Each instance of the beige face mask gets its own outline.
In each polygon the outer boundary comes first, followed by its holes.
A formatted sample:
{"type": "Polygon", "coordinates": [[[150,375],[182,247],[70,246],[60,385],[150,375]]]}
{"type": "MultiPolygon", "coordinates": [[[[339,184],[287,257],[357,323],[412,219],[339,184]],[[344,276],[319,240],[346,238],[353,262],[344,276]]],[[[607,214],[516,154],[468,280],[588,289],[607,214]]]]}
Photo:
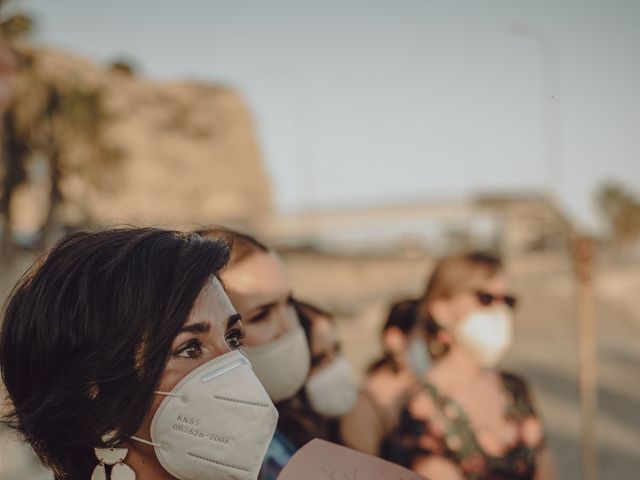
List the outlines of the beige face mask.
{"type": "Polygon", "coordinates": [[[238,351],[233,351],[206,363],[189,374],[170,392],[155,392],[166,397],[154,415],[150,429],[151,441],[135,437],[130,438],[154,446],[156,455],[163,468],[173,476],[181,480],[256,480],[264,456],[276,428],[278,413],[261,384],[256,377],[247,358],[238,351]]]}
{"type": "Polygon", "coordinates": [[[279,337],[268,344],[254,347],[245,346],[241,349],[253,366],[255,372],[271,399],[275,403],[291,398],[301,389],[305,382],[310,368],[310,353],[304,331],[300,325],[291,331],[279,337]]]}
{"type": "Polygon", "coordinates": [[[477,360],[482,367],[493,368],[502,358],[511,346],[513,339],[513,317],[509,309],[503,308],[492,308],[475,311],[463,319],[455,328],[455,334],[457,341],[467,349],[477,360]]]}
{"type": "Polygon", "coordinates": [[[358,390],[351,365],[345,356],[339,356],[321,370],[311,375],[307,381],[305,389],[309,401],[314,411],[327,418],[336,418],[345,415],[354,407],[358,396],[358,390]]]}

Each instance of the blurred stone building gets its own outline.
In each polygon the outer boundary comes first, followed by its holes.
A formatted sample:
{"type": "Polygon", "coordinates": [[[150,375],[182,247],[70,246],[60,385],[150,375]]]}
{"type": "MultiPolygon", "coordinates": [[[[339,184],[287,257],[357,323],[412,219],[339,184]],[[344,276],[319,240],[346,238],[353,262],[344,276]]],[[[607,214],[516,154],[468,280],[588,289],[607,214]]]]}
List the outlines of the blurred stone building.
{"type": "Polygon", "coordinates": [[[179,228],[201,224],[222,223],[249,226],[258,218],[270,214],[272,207],[271,187],[262,161],[252,120],[244,102],[233,89],[216,85],[206,85],[195,82],[161,83],[136,76],[130,69],[101,67],[58,51],[23,48],[29,59],[30,86],[23,80],[22,112],[37,109],[29,103],[44,95],[41,89],[55,90],[57,110],[72,118],[62,123],[53,112],[49,124],[41,122],[40,131],[29,132],[31,156],[25,161],[26,179],[13,197],[12,218],[17,235],[42,224],[52,176],[50,138],[64,137],[59,183],[61,200],[57,214],[57,223],[61,226],[128,224],[158,225],[179,228]],[[109,149],[110,157],[102,160],[79,133],[93,135],[109,149]],[[90,122],[100,123],[100,129],[91,130],[90,122]]]}

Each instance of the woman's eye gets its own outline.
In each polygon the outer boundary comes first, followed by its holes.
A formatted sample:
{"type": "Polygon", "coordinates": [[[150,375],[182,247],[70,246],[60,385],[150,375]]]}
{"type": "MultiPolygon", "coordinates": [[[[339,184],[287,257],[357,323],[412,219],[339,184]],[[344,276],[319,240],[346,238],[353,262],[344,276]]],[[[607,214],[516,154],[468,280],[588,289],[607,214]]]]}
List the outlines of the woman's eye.
{"type": "Polygon", "coordinates": [[[194,341],[189,343],[178,352],[178,356],[184,358],[195,358],[199,357],[202,352],[201,346],[199,342],[194,341]]]}
{"type": "Polygon", "coordinates": [[[328,356],[325,352],[321,354],[313,355],[311,358],[311,367],[315,367],[321,364],[326,360],[328,356]]]}
{"type": "Polygon", "coordinates": [[[262,321],[268,318],[270,311],[271,310],[263,310],[251,318],[249,323],[254,323],[262,321]]]}
{"type": "Polygon", "coordinates": [[[242,340],[244,337],[244,333],[240,331],[235,331],[229,334],[228,334],[225,340],[228,346],[233,349],[239,349],[243,344],[242,340]]]}

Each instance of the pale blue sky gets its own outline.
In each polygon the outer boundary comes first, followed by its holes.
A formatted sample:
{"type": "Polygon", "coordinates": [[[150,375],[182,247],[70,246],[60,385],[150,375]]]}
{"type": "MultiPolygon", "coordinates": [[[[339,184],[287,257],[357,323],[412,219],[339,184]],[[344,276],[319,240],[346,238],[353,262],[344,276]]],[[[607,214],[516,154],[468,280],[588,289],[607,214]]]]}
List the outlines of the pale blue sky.
{"type": "Polygon", "coordinates": [[[17,3],[38,17],[37,40],[104,62],[122,55],[133,59],[145,75],[160,79],[194,78],[233,84],[245,96],[255,118],[265,159],[276,188],[276,203],[282,211],[428,199],[457,198],[487,189],[532,190],[550,186],[565,208],[584,223],[594,224],[593,191],[604,179],[615,179],[640,192],[640,4],[638,0],[531,0],[493,0],[447,1],[409,0],[276,1],[160,0],[22,0],[17,3]],[[517,20],[546,35],[558,59],[558,89],[546,104],[542,48],[531,38],[513,35],[508,27],[517,20]],[[553,178],[547,173],[545,104],[555,108],[561,123],[553,178]]]}

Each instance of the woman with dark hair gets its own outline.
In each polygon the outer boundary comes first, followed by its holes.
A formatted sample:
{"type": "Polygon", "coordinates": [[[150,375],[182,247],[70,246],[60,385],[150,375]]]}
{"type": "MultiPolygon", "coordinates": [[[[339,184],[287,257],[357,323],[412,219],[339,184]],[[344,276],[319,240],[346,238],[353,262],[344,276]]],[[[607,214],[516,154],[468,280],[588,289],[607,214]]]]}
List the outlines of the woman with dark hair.
{"type": "MultiPolygon", "coordinates": [[[[305,332],[295,309],[292,289],[280,257],[273,251],[251,236],[222,227],[217,227],[196,232],[205,238],[222,240],[231,246],[231,257],[228,265],[222,273],[222,278],[231,302],[243,319],[245,330],[243,353],[249,358],[258,377],[276,406],[294,397],[303,387],[309,373],[311,358],[305,332]]],[[[260,478],[264,480],[274,479],[298,448],[278,427],[265,458],[260,478]]]]}
{"type": "Polygon", "coordinates": [[[429,360],[425,344],[418,326],[418,308],[421,301],[414,299],[408,299],[396,302],[392,304],[382,331],[383,356],[378,360],[373,362],[367,370],[367,374],[371,375],[386,369],[398,374],[405,369],[414,373],[421,374],[425,372],[429,365],[429,360]]]}
{"type": "Polygon", "coordinates": [[[6,304],[0,336],[0,366],[13,411],[5,421],[21,433],[58,480],[103,479],[121,480],[176,479],[255,479],[276,425],[276,410],[239,349],[242,343],[242,322],[225,293],[218,275],[229,259],[226,243],[159,229],[120,229],[91,233],[78,233],[68,236],[31,267],[14,288],[6,304]]]}
{"type": "Polygon", "coordinates": [[[421,378],[421,383],[411,390],[407,396],[398,425],[388,442],[393,448],[388,459],[412,468],[417,473],[442,480],[473,479],[553,479],[555,474],[545,447],[542,424],[535,410],[525,381],[518,376],[498,370],[497,365],[512,343],[513,315],[516,299],[509,291],[509,285],[501,261],[495,257],[480,252],[447,257],[438,262],[429,280],[420,304],[420,315],[424,322],[424,335],[434,364],[421,378]]]}
{"type": "Polygon", "coordinates": [[[316,437],[340,444],[339,419],[354,407],[357,397],[357,388],[351,364],[342,352],[334,317],[329,313],[309,303],[295,300],[294,306],[306,334],[311,354],[311,367],[304,387],[292,398],[277,405],[280,414],[278,428],[298,449],[316,437]]]}
{"type": "Polygon", "coordinates": [[[417,320],[417,311],[420,300],[408,299],[393,303],[382,330],[383,355],[369,367],[355,407],[342,420],[341,430],[344,443],[352,448],[375,456],[385,456],[387,448],[385,437],[396,427],[404,394],[428,368],[430,364],[425,342],[417,320]]]}

